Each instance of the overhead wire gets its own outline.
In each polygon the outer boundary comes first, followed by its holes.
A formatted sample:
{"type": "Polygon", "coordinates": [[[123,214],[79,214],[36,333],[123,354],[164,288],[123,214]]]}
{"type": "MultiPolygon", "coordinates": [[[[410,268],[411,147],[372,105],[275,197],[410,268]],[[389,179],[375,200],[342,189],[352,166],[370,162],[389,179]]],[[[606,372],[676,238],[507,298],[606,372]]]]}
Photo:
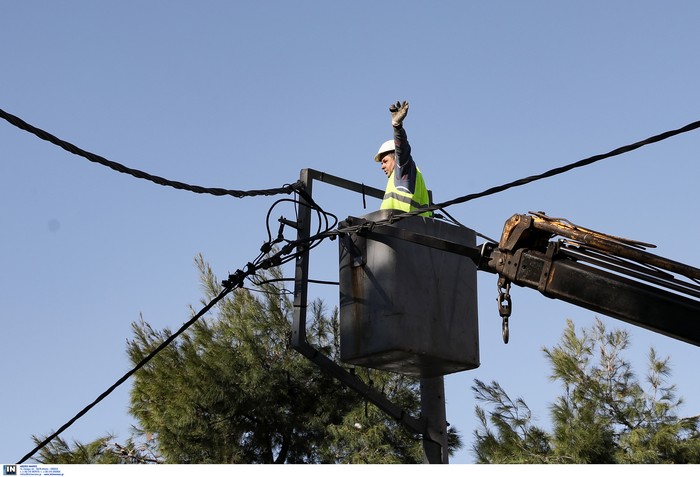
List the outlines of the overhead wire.
{"type": "MultiPolygon", "coordinates": [[[[257,288],[243,287],[247,290],[260,293],[279,295],[294,295],[293,291],[286,288],[282,288],[276,293],[260,288],[264,285],[271,283],[295,282],[295,278],[278,278],[259,281],[254,281],[251,276],[250,281],[257,288]]],[[[312,284],[338,286],[340,282],[327,280],[308,279],[307,283],[312,284]]]]}
{"type": "Polygon", "coordinates": [[[86,406],[56,431],[47,437],[34,448],[19,460],[18,464],[22,464],[87,413],[150,361],[161,351],[171,343],[228,294],[233,289],[224,288],[219,295],[211,301],[179,329],[165,340],[145,357],[135,366],[121,377],[112,385],[95,399],[93,402],[86,406]]]}
{"type": "MultiPolygon", "coordinates": [[[[304,195],[306,200],[313,202],[309,195],[303,192],[303,185],[300,181],[277,188],[245,191],[219,188],[209,188],[173,181],[138,170],[127,167],[98,155],[86,151],[26,122],[20,118],[0,109],[0,117],[19,128],[31,133],[72,153],[120,172],[124,173],[159,184],[198,193],[220,196],[227,195],[239,198],[262,195],[268,196],[296,192],[304,195]]],[[[419,215],[425,212],[439,210],[454,205],[502,192],[506,190],[567,172],[573,169],[583,167],[608,158],[626,153],[644,146],[661,141],[674,136],[700,128],[700,120],[677,129],[668,131],[628,145],[617,148],[607,153],[595,155],[567,165],[549,170],[543,173],[523,178],[504,184],[487,189],[481,192],[467,195],[402,214],[401,216],[419,215]]]]}
{"type": "MultiPolygon", "coordinates": [[[[631,144],[619,147],[606,153],[594,155],[567,165],[551,169],[543,173],[516,180],[502,185],[490,188],[479,193],[465,195],[433,206],[424,210],[435,210],[462,203],[475,199],[502,192],[509,189],[561,174],[577,168],[583,167],[605,159],[627,153],[647,145],[655,143],[680,134],[700,128],[700,121],[696,121],[680,128],[668,131],[631,144]]],[[[415,211],[417,214],[421,211],[415,211]]]]}
{"type": "MultiPolygon", "coordinates": [[[[280,199],[275,202],[267,214],[267,226],[268,236],[271,240],[271,236],[269,221],[272,209],[281,202],[292,202],[295,206],[295,227],[300,227],[298,206],[303,205],[310,207],[316,214],[318,222],[315,235],[305,240],[311,244],[306,247],[307,252],[316,247],[326,238],[335,237],[336,233],[331,230],[338,224],[339,220],[337,216],[324,210],[321,206],[317,204],[309,194],[302,188],[294,192],[304,199],[304,204],[298,199],[280,199]]],[[[286,221],[282,218],[279,218],[281,224],[278,235],[281,235],[283,227],[286,221]]],[[[289,244],[293,241],[286,240],[289,244]]]]}
{"type": "MultiPolygon", "coordinates": [[[[259,195],[271,195],[296,193],[304,200],[305,204],[316,211],[318,222],[317,234],[306,239],[290,241],[282,237],[283,222],[276,239],[272,238],[269,222],[270,215],[274,207],[283,202],[290,202],[294,204],[296,217],[298,224],[298,207],[302,203],[297,199],[284,199],[276,201],[267,213],[266,223],[269,242],[261,248],[261,252],[254,261],[247,264],[244,271],[239,269],[226,280],[222,282],[223,288],[220,294],[211,301],[179,329],[165,340],[91,403],[33,449],[20,460],[19,464],[23,463],[89,411],[151,360],[235,288],[242,288],[245,279],[255,274],[258,269],[281,265],[295,259],[302,253],[307,253],[322,242],[326,238],[332,238],[354,228],[350,227],[340,230],[331,230],[339,223],[336,216],[323,210],[304,189],[304,184],[300,180],[294,184],[273,189],[242,191],[196,186],[169,180],[127,167],[79,148],[23,121],[23,120],[0,109],[0,116],[17,127],[31,133],[72,153],[120,172],[124,173],[159,184],[198,193],[220,196],[226,195],[240,198],[259,195]],[[271,257],[264,258],[274,245],[285,241],[285,245],[271,257]],[[297,253],[291,253],[296,247],[297,253]]],[[[700,127],[700,120],[681,128],[656,135],[629,145],[620,147],[604,154],[598,154],[582,160],[535,175],[490,188],[478,193],[470,194],[414,211],[395,215],[391,220],[420,214],[427,211],[441,210],[456,224],[461,225],[443,209],[447,207],[490,195],[556,175],[634,150],[639,148],[700,127]]],[[[494,240],[481,236],[490,241],[494,240]]],[[[380,221],[374,225],[381,225],[380,221]]]]}
{"type": "MultiPolygon", "coordinates": [[[[565,173],[574,169],[586,166],[605,159],[627,153],[647,145],[659,142],[674,136],[700,128],[700,121],[695,121],[677,129],[664,132],[631,144],[619,147],[606,153],[594,155],[567,165],[551,169],[543,173],[523,178],[490,188],[478,193],[469,194],[447,201],[414,210],[393,215],[389,220],[375,222],[376,225],[388,224],[402,218],[419,215],[426,212],[445,209],[450,206],[459,204],[505,191],[512,188],[522,186],[533,182],[565,173]]],[[[343,231],[350,231],[354,227],[347,227],[343,231]]]]}
{"type": "MultiPolygon", "coordinates": [[[[335,233],[330,230],[338,223],[337,216],[325,211],[309,197],[307,201],[317,213],[319,218],[319,227],[316,234],[306,239],[287,240],[282,237],[282,228],[276,239],[272,239],[268,223],[268,242],[261,247],[261,253],[242,270],[238,270],[221,283],[223,287],[220,293],[174,333],[166,339],[93,401],[79,412],[56,431],[47,437],[21,459],[17,464],[22,464],[87,413],[149,362],[159,353],[169,345],[234,289],[243,288],[244,279],[249,279],[256,286],[277,281],[283,281],[287,279],[274,279],[258,282],[253,281],[252,278],[258,270],[281,265],[295,259],[302,253],[307,253],[313,248],[319,245],[325,238],[334,237],[335,233]],[[274,244],[283,241],[288,243],[275,252],[272,248],[274,244]],[[301,252],[300,246],[306,243],[310,244],[301,252]],[[325,222],[325,229],[321,226],[321,222],[325,222]],[[263,258],[272,252],[271,256],[263,258]]],[[[299,214],[296,206],[300,205],[300,201],[289,199],[280,199],[273,204],[267,214],[268,221],[272,210],[281,202],[291,202],[295,204],[295,213],[299,214]]],[[[331,284],[331,282],[312,280],[316,283],[331,284]]]]}
{"type": "MultiPolygon", "coordinates": [[[[463,228],[467,228],[467,227],[458,221],[444,209],[439,209],[449,220],[458,226],[463,228]]],[[[477,231],[474,231],[475,235],[489,242],[493,243],[497,243],[499,242],[495,240],[485,235],[484,235],[477,231]]]]}
{"type": "Polygon", "coordinates": [[[69,152],[87,159],[92,162],[108,167],[118,172],[130,175],[136,178],[147,180],[162,186],[167,186],[196,193],[218,196],[232,196],[238,198],[261,196],[270,196],[282,194],[289,194],[302,187],[301,181],[277,188],[253,190],[234,190],[219,188],[204,187],[167,179],[125,166],[80,148],[26,122],[20,118],[0,109],[0,116],[13,125],[57,146],[69,152]]]}

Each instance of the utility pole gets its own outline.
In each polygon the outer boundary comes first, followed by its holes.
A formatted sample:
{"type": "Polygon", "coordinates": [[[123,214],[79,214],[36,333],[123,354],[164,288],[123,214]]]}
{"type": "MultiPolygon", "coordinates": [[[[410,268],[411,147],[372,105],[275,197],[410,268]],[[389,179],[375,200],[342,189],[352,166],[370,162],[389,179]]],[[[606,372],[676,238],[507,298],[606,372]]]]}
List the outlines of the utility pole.
{"type": "Polygon", "coordinates": [[[446,413],[446,405],[444,395],[444,376],[440,376],[429,378],[420,378],[421,405],[421,415],[425,418],[428,423],[428,428],[433,430],[436,435],[424,435],[423,439],[424,459],[424,463],[433,464],[449,464],[448,439],[446,413]]]}
{"type": "MultiPolygon", "coordinates": [[[[422,436],[425,463],[434,464],[449,463],[448,441],[444,384],[444,375],[478,367],[478,335],[476,301],[476,267],[468,258],[455,260],[452,254],[429,252],[426,247],[404,249],[405,237],[421,236],[413,231],[384,227],[379,227],[365,237],[355,237],[362,249],[369,242],[370,249],[355,256],[356,247],[349,236],[341,237],[340,272],[341,322],[340,326],[341,350],[340,360],[345,363],[420,377],[421,415],[415,418],[392,402],[384,395],[332,360],[306,341],[306,319],[309,254],[301,245],[296,264],[294,295],[294,315],[290,345],[312,361],[325,373],[336,378],[413,432],[422,436]],[[423,275],[435,277],[435,282],[424,280],[416,282],[413,291],[396,285],[398,275],[416,277],[423,275]],[[385,249],[384,236],[388,237],[401,250],[385,249]],[[376,305],[382,310],[371,319],[365,312],[376,305]],[[377,268],[362,263],[369,258],[381,262],[377,268]],[[350,300],[359,300],[352,307],[352,316],[345,317],[350,300]],[[393,319],[392,314],[403,316],[400,323],[393,319]]],[[[319,181],[381,199],[383,191],[314,170],[303,169],[299,180],[304,184],[296,223],[289,222],[297,228],[297,239],[301,244],[310,237],[313,200],[313,181],[319,181]]],[[[451,247],[469,248],[475,240],[474,231],[416,218],[402,223],[413,223],[421,232],[424,227],[438,227],[436,235],[457,241],[451,247]]],[[[377,211],[381,216],[387,211],[377,211]]]]}

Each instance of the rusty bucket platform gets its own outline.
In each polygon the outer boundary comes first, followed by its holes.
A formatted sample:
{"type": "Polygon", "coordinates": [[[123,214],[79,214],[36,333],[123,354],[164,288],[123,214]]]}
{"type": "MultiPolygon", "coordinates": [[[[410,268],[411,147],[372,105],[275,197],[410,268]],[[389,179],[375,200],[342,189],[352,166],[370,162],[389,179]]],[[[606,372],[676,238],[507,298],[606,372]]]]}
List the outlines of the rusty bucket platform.
{"type": "Polygon", "coordinates": [[[356,218],[350,217],[340,225],[353,231],[353,225],[364,224],[339,240],[340,256],[340,336],[341,362],[424,378],[440,376],[479,367],[479,356],[476,265],[467,257],[434,248],[427,247],[395,237],[396,232],[405,231],[446,240],[469,247],[475,247],[476,235],[473,230],[433,218],[413,216],[392,220],[393,211],[382,210],[356,218]],[[393,234],[381,233],[387,227],[394,228],[393,234]]]}

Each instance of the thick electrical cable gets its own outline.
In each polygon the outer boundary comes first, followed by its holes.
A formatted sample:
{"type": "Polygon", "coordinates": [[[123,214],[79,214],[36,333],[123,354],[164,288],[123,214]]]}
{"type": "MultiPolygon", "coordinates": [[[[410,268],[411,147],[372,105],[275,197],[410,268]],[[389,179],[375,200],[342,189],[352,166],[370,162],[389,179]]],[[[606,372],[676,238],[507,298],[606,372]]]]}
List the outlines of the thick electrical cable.
{"type": "Polygon", "coordinates": [[[13,125],[57,146],[71,153],[85,158],[92,162],[108,167],[118,172],[130,175],[136,178],[147,180],[162,186],[166,186],[197,193],[218,196],[232,196],[238,198],[258,196],[269,196],[283,194],[289,194],[299,189],[302,185],[301,181],[278,188],[255,190],[232,190],[220,188],[211,188],[188,184],[182,182],[170,180],[135,169],[130,168],[93,153],[84,150],[28,123],[21,119],[0,109],[0,116],[13,125]]]}
{"type": "MultiPolygon", "coordinates": [[[[252,191],[239,191],[205,188],[171,181],[136,170],[127,168],[119,164],[83,150],[48,133],[32,126],[20,119],[0,109],[0,116],[12,124],[68,151],[121,172],[160,184],[199,193],[240,197],[297,192],[312,209],[316,210],[319,218],[325,218],[326,227],[325,231],[321,231],[320,219],[318,234],[303,241],[311,244],[303,253],[307,253],[324,239],[352,229],[353,227],[333,232],[329,231],[337,222],[337,217],[322,210],[303,189],[302,181],[281,188],[252,191]],[[328,220],[329,216],[333,218],[335,222],[331,227],[328,220]]],[[[663,133],[629,145],[623,146],[604,154],[595,155],[568,165],[552,169],[544,173],[528,177],[488,189],[479,193],[470,194],[445,202],[394,216],[398,218],[415,215],[428,211],[439,210],[454,205],[501,192],[522,185],[553,176],[640,148],[646,145],[661,141],[670,137],[700,128],[700,120],[681,128],[663,133]]],[[[165,340],[139,363],[70,420],[21,459],[18,464],[23,463],[110,394],[136,372],[145,365],[236,287],[242,287],[246,273],[238,270],[235,276],[231,276],[225,282],[223,291],[175,333],[165,340]]],[[[301,245],[301,241],[290,241],[276,255],[280,263],[286,263],[298,256],[299,252],[283,259],[279,258],[280,254],[288,253],[301,245]]],[[[247,274],[254,274],[258,266],[249,262],[247,274]]],[[[269,224],[270,212],[268,212],[268,235],[271,239],[269,224]]],[[[266,263],[274,263],[268,259],[266,263]]]]}
{"type": "MultiPolygon", "coordinates": [[[[577,168],[583,167],[608,158],[627,153],[647,145],[655,143],[680,134],[700,128],[700,121],[696,121],[678,129],[668,131],[628,145],[617,148],[607,153],[595,155],[564,166],[555,168],[540,174],[524,178],[485,190],[479,193],[471,194],[432,206],[422,210],[435,210],[462,203],[475,199],[491,195],[516,187],[528,184],[532,182],[547,178],[567,172],[577,168]]],[[[415,213],[420,214],[421,210],[416,210],[415,213]]]]}
{"type": "MultiPolygon", "coordinates": [[[[628,145],[617,148],[607,153],[595,155],[564,166],[558,167],[537,175],[531,176],[490,188],[478,193],[473,193],[444,202],[407,212],[394,215],[392,220],[396,220],[402,218],[421,214],[428,211],[433,211],[443,209],[452,205],[459,204],[505,191],[509,189],[561,174],[577,168],[583,167],[605,159],[627,153],[647,145],[662,141],[671,137],[700,128],[700,121],[696,121],[678,129],[668,131],[628,145]]],[[[377,224],[386,223],[379,220],[377,224]]]]}
{"type": "MultiPolygon", "coordinates": [[[[244,280],[248,277],[255,274],[259,269],[266,269],[272,266],[279,265],[295,259],[300,255],[299,251],[292,253],[294,249],[307,242],[312,244],[302,253],[307,253],[312,248],[316,246],[326,238],[334,236],[334,232],[327,230],[307,239],[291,241],[270,257],[263,259],[264,253],[260,254],[254,261],[247,264],[244,270],[238,270],[227,279],[222,282],[223,288],[221,292],[188,321],[153,350],[129,371],[120,378],[116,382],[52,434],[46,438],[20,460],[17,464],[21,464],[31,457],[93,408],[150,361],[159,353],[169,345],[234,289],[243,287],[244,280]]],[[[325,216],[330,215],[316,205],[316,210],[325,216]]],[[[268,241],[261,249],[270,250],[268,241]]]]}
{"type": "Polygon", "coordinates": [[[111,386],[101,394],[91,403],[79,412],[56,431],[46,438],[20,460],[17,464],[21,464],[45,446],[93,408],[150,361],[161,351],[165,348],[228,294],[233,289],[229,288],[224,288],[221,293],[210,302],[195,315],[178,330],[161,343],[158,347],[153,350],[134,367],[120,378],[111,386]]]}
{"type": "MultiPolygon", "coordinates": [[[[440,211],[456,225],[463,228],[467,228],[467,227],[458,221],[444,209],[440,209],[440,211]]],[[[487,241],[493,243],[497,243],[499,242],[495,240],[485,235],[484,235],[477,231],[473,230],[476,236],[482,238],[487,241]]]]}

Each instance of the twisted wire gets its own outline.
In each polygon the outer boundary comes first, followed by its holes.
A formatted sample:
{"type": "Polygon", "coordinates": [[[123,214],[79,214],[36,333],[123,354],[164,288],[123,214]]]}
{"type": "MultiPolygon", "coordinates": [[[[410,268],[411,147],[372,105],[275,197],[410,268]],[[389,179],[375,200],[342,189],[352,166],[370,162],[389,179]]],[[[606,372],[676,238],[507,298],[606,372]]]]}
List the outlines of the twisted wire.
{"type": "Polygon", "coordinates": [[[71,153],[85,158],[92,162],[108,167],[118,172],[130,175],[136,178],[147,180],[162,186],[167,186],[196,193],[218,196],[232,196],[238,198],[258,196],[269,196],[281,194],[289,194],[300,189],[302,185],[301,181],[278,188],[255,190],[234,190],[219,188],[204,187],[171,180],[128,167],[80,148],[26,122],[20,118],[0,109],[0,116],[11,124],[61,148],[71,153]]]}

